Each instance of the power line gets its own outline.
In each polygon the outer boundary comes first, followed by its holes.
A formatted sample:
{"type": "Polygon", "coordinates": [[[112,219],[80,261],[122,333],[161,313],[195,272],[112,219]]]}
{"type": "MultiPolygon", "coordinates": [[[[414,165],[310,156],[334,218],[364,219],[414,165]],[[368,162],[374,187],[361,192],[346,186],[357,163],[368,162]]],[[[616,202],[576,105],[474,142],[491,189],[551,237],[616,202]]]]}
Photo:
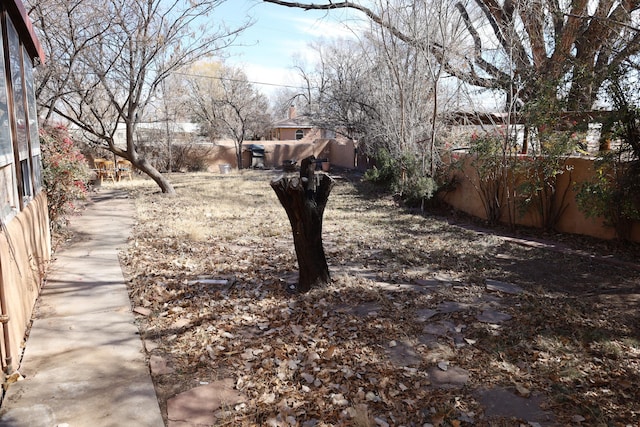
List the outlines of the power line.
{"type": "Polygon", "coordinates": [[[297,86],[281,84],[255,81],[249,80],[236,79],[232,78],[216,76],[202,75],[183,72],[176,72],[172,73],[175,74],[189,77],[206,78],[215,80],[237,82],[245,82],[253,84],[260,85],[279,87],[298,89],[305,89],[305,86],[297,86]]]}

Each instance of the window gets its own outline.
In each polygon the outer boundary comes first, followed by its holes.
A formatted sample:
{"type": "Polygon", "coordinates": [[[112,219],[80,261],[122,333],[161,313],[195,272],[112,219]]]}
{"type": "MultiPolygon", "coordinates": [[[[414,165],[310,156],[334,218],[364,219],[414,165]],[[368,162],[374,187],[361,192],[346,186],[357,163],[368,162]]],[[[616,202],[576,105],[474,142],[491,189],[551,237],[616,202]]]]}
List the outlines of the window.
{"type": "Polygon", "coordinates": [[[35,93],[33,74],[33,63],[26,49],[23,46],[23,64],[25,79],[25,91],[27,106],[28,129],[29,133],[29,141],[31,149],[31,165],[33,169],[33,177],[34,179],[33,186],[36,191],[41,190],[41,178],[39,162],[40,162],[40,144],[38,128],[38,118],[35,93]]]}
{"type": "MultiPolygon", "coordinates": [[[[13,154],[8,107],[7,90],[6,77],[3,71],[0,75],[0,166],[3,166],[13,162],[13,154]]],[[[0,69],[4,70],[5,66],[3,50],[4,43],[2,34],[0,31],[0,69]]]]}
{"type": "Polygon", "coordinates": [[[299,140],[303,138],[304,134],[303,130],[299,129],[297,131],[296,129],[295,138],[297,140],[299,140]]]}
{"type": "MultiPolygon", "coordinates": [[[[18,196],[17,192],[15,170],[13,166],[14,160],[13,146],[11,135],[10,120],[8,108],[8,100],[6,74],[3,72],[0,73],[0,218],[5,221],[17,212],[18,200],[18,196]]],[[[2,33],[0,31],[0,70],[4,71],[5,67],[4,54],[4,41],[2,33]]]]}
{"type": "Polygon", "coordinates": [[[19,186],[22,198],[22,206],[26,205],[31,199],[33,195],[31,178],[30,155],[28,136],[28,124],[25,105],[24,88],[22,51],[18,34],[12,22],[8,19],[7,26],[11,81],[13,93],[13,109],[15,124],[15,137],[18,149],[19,171],[19,178],[21,182],[19,186]]]}

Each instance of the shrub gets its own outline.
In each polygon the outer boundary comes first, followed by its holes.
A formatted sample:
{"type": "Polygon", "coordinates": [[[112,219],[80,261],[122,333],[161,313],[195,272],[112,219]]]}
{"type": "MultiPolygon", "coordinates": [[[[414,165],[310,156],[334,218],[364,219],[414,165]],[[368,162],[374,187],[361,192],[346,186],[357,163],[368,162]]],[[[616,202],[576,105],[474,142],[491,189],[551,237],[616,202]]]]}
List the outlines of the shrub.
{"type": "Polygon", "coordinates": [[[366,180],[381,186],[388,190],[391,190],[394,183],[398,181],[400,177],[400,170],[397,162],[386,149],[380,149],[375,156],[375,165],[366,171],[364,177],[366,180]]]}
{"type": "Polygon", "coordinates": [[[618,112],[608,121],[603,124],[601,140],[615,140],[620,142],[619,148],[602,152],[594,164],[595,178],[580,185],[576,197],[579,208],[589,217],[598,216],[604,217],[605,223],[615,229],[617,237],[621,239],[629,238],[633,221],[640,221],[640,108],[635,85],[628,86],[616,75],[609,83],[608,89],[618,112]]]}
{"type": "MultiPolygon", "coordinates": [[[[471,137],[469,152],[471,158],[470,163],[476,178],[467,177],[479,195],[485,210],[486,219],[489,224],[496,224],[502,219],[502,208],[507,190],[507,171],[511,163],[512,150],[510,149],[511,141],[499,132],[486,132],[479,134],[474,132],[471,137]]],[[[464,167],[464,160],[460,163],[460,167],[464,167]]]]}
{"type": "MultiPolygon", "coordinates": [[[[570,154],[578,148],[582,140],[579,134],[570,129],[566,130],[556,130],[549,128],[545,130],[540,130],[544,126],[540,126],[537,132],[537,136],[540,141],[540,150],[535,150],[519,163],[518,173],[520,174],[522,181],[517,188],[521,215],[533,208],[539,219],[541,227],[547,230],[553,230],[568,205],[566,199],[570,185],[561,190],[558,186],[558,178],[568,172],[570,183],[572,174],[572,168],[566,165],[566,161],[570,154]]],[[[575,129],[576,123],[570,124],[575,129]]]]}
{"type": "Polygon", "coordinates": [[[630,160],[621,155],[621,151],[613,151],[602,154],[594,163],[595,175],[593,179],[579,184],[577,188],[576,201],[580,210],[588,217],[604,217],[606,225],[613,227],[619,239],[628,239],[631,225],[634,221],[640,221],[640,161],[636,159],[630,160]]]}
{"type": "Polygon", "coordinates": [[[208,167],[208,158],[211,154],[212,150],[210,147],[198,145],[194,143],[190,143],[186,144],[177,144],[172,147],[172,171],[181,171],[185,170],[189,172],[197,172],[206,171],[208,167]]]}
{"type": "Polygon", "coordinates": [[[421,163],[415,155],[408,153],[403,154],[397,158],[392,157],[390,153],[386,150],[382,149],[376,154],[376,165],[365,172],[365,179],[369,181],[377,184],[397,195],[404,203],[410,206],[423,206],[425,200],[432,198],[437,188],[436,181],[431,177],[424,173],[421,163]]]}
{"type": "Polygon", "coordinates": [[[91,178],[91,172],[85,159],[73,142],[66,127],[45,125],[40,128],[40,133],[42,156],[42,174],[43,184],[48,200],[48,208],[52,231],[60,231],[68,224],[68,216],[75,210],[74,201],[85,199],[87,194],[87,184],[91,178]]]}

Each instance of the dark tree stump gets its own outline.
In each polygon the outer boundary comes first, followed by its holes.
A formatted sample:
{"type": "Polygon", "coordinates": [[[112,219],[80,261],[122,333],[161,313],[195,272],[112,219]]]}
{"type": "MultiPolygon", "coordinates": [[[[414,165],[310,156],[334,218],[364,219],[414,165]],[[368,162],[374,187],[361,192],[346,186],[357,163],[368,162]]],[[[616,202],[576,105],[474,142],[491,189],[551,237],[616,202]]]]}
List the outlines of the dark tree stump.
{"type": "Polygon", "coordinates": [[[271,185],[287,214],[291,224],[299,270],[299,280],[296,287],[299,292],[307,292],[313,287],[319,286],[329,283],[330,276],[322,241],[322,228],[323,214],[330,193],[335,183],[331,177],[323,173],[315,174],[316,163],[315,157],[311,156],[302,160],[299,176],[288,176],[284,175],[272,181],[271,185]]]}

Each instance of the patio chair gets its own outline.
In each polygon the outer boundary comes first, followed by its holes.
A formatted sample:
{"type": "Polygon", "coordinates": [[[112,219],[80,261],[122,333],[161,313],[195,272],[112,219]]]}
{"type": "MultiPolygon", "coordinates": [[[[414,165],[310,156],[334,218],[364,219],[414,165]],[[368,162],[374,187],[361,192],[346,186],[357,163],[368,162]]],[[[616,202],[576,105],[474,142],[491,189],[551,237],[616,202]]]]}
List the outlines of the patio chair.
{"type": "Polygon", "coordinates": [[[102,183],[104,168],[104,163],[108,160],[101,158],[97,158],[93,160],[94,168],[92,169],[95,173],[96,175],[96,179],[99,179],[102,183]]]}
{"type": "Polygon", "coordinates": [[[129,180],[132,180],[132,174],[133,166],[131,162],[127,160],[123,159],[119,159],[116,164],[117,168],[117,180],[120,181],[124,177],[128,177],[129,180]]]}
{"type": "Polygon", "coordinates": [[[115,183],[116,172],[115,171],[115,162],[111,161],[99,159],[102,161],[98,162],[94,161],[101,184],[103,183],[105,179],[109,179],[115,183]]]}

